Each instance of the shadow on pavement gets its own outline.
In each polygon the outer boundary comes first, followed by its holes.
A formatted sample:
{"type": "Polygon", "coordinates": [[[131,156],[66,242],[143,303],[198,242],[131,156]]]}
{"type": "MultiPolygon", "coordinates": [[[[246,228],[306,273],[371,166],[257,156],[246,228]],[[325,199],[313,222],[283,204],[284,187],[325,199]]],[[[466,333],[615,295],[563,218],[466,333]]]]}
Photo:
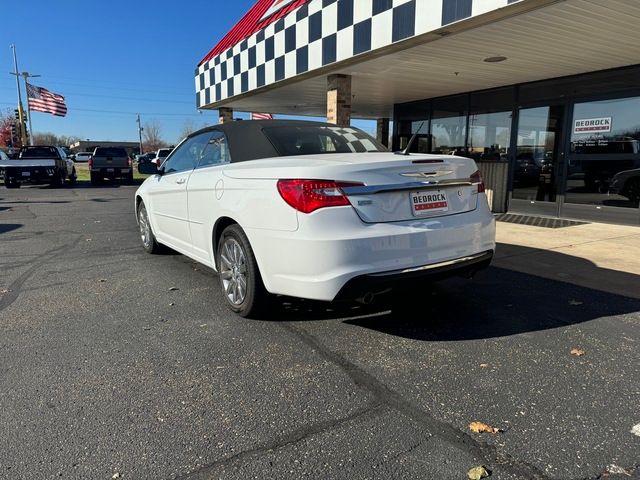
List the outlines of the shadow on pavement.
{"type": "Polygon", "coordinates": [[[0,224],[0,234],[7,233],[18,229],[22,227],[24,225],[20,224],[0,224]]]}
{"type": "MultiPolygon", "coordinates": [[[[324,304],[292,299],[281,301],[271,315],[271,320],[283,321],[333,320],[345,318],[344,323],[396,336],[425,341],[456,341],[500,337],[557,328],[581,323],[608,316],[640,312],[640,300],[567,283],[496,267],[492,267],[480,273],[472,280],[454,278],[416,288],[407,293],[381,296],[371,305],[354,308],[350,306],[324,304]]],[[[626,273],[601,269],[587,261],[578,259],[609,275],[620,274],[625,280],[632,279],[638,283],[640,277],[626,273]]],[[[554,252],[558,266],[565,257],[576,258],[554,252]]]]}

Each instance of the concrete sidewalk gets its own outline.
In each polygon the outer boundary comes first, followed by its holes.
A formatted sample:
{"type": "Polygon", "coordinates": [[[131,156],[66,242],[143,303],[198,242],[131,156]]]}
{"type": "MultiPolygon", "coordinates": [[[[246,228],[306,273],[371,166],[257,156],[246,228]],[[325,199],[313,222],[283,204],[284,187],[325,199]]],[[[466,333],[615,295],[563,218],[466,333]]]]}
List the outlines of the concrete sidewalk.
{"type": "Polygon", "coordinates": [[[497,239],[498,245],[493,265],[499,267],[574,284],[589,288],[640,299],[640,227],[623,226],[595,223],[555,229],[497,222],[497,239]]]}

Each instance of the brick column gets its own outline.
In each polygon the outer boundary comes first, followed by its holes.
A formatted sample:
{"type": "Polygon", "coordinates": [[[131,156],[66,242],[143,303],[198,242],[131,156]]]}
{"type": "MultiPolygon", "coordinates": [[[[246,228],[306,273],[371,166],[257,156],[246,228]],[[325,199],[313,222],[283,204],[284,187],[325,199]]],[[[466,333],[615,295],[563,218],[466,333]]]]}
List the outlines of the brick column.
{"type": "Polygon", "coordinates": [[[389,130],[390,118],[378,118],[377,121],[377,133],[376,137],[378,141],[388,148],[389,145],[389,130]]]}
{"type": "Polygon", "coordinates": [[[218,109],[219,113],[219,122],[220,124],[227,123],[233,121],[233,109],[224,107],[221,107],[218,109]]]}
{"type": "Polygon", "coordinates": [[[351,76],[345,75],[329,75],[327,85],[327,122],[341,126],[349,126],[351,122],[351,76]]]}

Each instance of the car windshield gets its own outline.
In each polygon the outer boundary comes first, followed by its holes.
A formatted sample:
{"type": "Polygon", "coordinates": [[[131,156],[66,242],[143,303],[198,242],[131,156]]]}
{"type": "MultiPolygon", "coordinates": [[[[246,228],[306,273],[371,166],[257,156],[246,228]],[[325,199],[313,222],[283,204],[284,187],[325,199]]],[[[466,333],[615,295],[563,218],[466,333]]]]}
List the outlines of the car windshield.
{"type": "Polygon", "coordinates": [[[361,130],[351,127],[315,126],[284,126],[280,127],[264,127],[263,132],[281,156],[345,153],[388,152],[386,148],[361,130]]]}
{"type": "Polygon", "coordinates": [[[50,158],[52,157],[57,158],[58,154],[57,150],[53,147],[26,147],[22,149],[19,156],[21,159],[26,158],[50,158]]]}
{"type": "Polygon", "coordinates": [[[117,157],[126,157],[127,155],[126,151],[122,148],[114,148],[98,147],[95,151],[94,156],[117,157]]]}

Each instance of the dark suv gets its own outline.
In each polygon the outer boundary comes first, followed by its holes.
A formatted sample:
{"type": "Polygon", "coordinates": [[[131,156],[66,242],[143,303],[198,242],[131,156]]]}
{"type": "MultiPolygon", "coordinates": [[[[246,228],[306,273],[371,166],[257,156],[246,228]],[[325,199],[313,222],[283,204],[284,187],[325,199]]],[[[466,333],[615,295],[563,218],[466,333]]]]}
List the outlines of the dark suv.
{"type": "Polygon", "coordinates": [[[90,177],[93,184],[99,183],[105,178],[114,179],[119,178],[124,179],[131,183],[133,180],[133,171],[131,161],[125,149],[120,147],[96,147],[92,156],[88,163],[90,170],[90,177]]]}

